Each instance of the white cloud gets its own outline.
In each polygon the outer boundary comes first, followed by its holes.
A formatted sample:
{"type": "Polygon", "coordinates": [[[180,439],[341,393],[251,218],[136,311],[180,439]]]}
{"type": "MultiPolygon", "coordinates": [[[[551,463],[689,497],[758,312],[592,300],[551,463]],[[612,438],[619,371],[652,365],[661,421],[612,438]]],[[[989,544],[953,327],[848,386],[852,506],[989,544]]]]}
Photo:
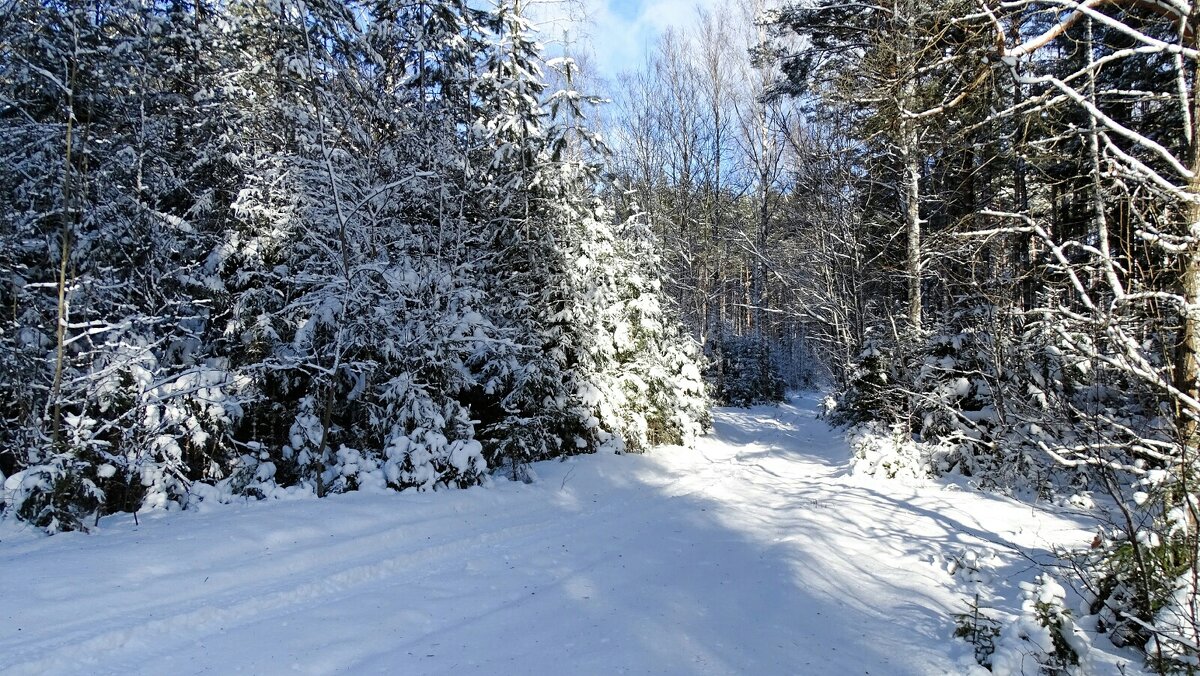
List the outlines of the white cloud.
{"type": "Polygon", "coordinates": [[[653,49],[659,38],[667,29],[688,30],[697,24],[698,8],[715,9],[720,6],[732,4],[733,0],[568,0],[564,2],[548,2],[537,5],[534,11],[543,32],[543,40],[547,42],[561,41],[566,31],[573,52],[591,53],[592,57],[586,59],[596,75],[611,80],[621,71],[636,69],[645,62],[647,53],[653,49]]]}

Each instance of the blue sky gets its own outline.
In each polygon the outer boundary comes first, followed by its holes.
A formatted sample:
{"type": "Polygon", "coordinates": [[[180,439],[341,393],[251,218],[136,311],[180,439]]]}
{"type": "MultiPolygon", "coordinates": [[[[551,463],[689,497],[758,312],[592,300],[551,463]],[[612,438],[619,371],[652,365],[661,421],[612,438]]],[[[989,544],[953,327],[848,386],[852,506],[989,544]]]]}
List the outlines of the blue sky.
{"type": "Polygon", "coordinates": [[[594,74],[611,79],[622,70],[632,70],[644,62],[647,51],[652,49],[658,38],[667,28],[687,29],[696,24],[698,7],[715,8],[721,5],[733,4],[734,0],[574,0],[570,2],[547,3],[538,8],[537,13],[548,18],[543,27],[546,31],[545,39],[560,39],[568,25],[573,39],[583,38],[590,46],[595,58],[589,65],[594,74]],[[587,21],[581,28],[571,20],[578,18],[580,1],[587,21]]]}

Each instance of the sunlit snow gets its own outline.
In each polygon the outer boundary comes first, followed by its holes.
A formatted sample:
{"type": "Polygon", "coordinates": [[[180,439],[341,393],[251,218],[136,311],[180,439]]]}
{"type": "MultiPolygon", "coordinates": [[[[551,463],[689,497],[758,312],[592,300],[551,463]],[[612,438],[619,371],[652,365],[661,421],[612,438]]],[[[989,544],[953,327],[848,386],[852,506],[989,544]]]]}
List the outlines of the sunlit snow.
{"type": "MultiPolygon", "coordinates": [[[[529,485],[497,479],[488,487],[438,493],[350,493],[321,500],[282,500],[182,512],[106,517],[93,534],[66,533],[47,538],[6,521],[0,541],[0,672],[11,674],[389,673],[394,674],[963,674],[977,670],[968,644],[953,639],[953,613],[962,611],[973,581],[961,568],[986,575],[999,613],[1019,608],[1019,584],[1035,575],[1026,556],[1048,560],[1052,545],[1079,546],[1094,536],[1079,523],[1020,502],[954,485],[876,480],[848,473],[849,452],[839,434],[815,418],[816,396],[780,406],[716,412],[716,431],[693,451],[666,447],[644,456],[593,455],[534,465],[538,480],[529,485]]],[[[1090,673],[1115,673],[1118,657],[1093,653],[1090,673]]]]}

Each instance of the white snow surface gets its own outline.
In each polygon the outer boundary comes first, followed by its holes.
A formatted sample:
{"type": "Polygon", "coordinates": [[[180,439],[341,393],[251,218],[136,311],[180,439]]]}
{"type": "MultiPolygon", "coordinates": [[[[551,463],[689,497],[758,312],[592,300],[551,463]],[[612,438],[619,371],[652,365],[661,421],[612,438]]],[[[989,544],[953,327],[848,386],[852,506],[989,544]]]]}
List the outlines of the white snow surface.
{"type": "MultiPolygon", "coordinates": [[[[717,410],[715,432],[691,450],[664,447],[644,456],[595,455],[535,465],[538,481],[529,485],[497,479],[489,487],[435,493],[351,493],[332,497],[220,506],[201,512],[157,512],[106,517],[92,534],[39,535],[10,521],[0,524],[0,672],[7,674],[315,674],[336,673],[435,674],[979,674],[968,644],[953,638],[954,619],[976,588],[955,562],[991,561],[982,595],[1002,616],[1020,607],[1018,583],[1038,573],[1025,556],[1049,560],[1052,546],[1084,546],[1092,537],[1085,519],[1053,514],[1041,507],[947,483],[885,481],[849,475],[850,452],[838,432],[816,419],[817,396],[774,407],[717,410]]],[[[1115,673],[1123,658],[1093,649],[1082,673],[1115,673]]]]}

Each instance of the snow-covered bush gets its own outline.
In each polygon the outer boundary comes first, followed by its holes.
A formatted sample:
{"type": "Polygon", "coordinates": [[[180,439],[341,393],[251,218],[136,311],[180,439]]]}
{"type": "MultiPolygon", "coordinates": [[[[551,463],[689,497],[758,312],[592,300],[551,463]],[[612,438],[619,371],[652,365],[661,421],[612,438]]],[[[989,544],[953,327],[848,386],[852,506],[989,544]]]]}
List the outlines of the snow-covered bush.
{"type": "Polygon", "coordinates": [[[991,657],[991,669],[994,674],[1005,676],[1039,676],[1043,674],[1079,674],[1078,665],[1090,650],[1090,641],[1075,622],[1073,615],[1064,605],[1065,589],[1047,574],[1040,574],[1033,583],[1021,583],[1025,598],[1020,616],[1002,629],[995,641],[995,649],[991,657]]]}
{"type": "Polygon", "coordinates": [[[780,370],[773,357],[771,347],[762,336],[741,336],[726,334],[721,337],[717,350],[711,359],[720,361],[721,377],[715,392],[716,399],[723,404],[738,406],[748,406],[760,403],[775,403],[783,400],[787,383],[779,374],[780,370]]]}
{"type": "Polygon", "coordinates": [[[1054,421],[1062,400],[1046,393],[1053,386],[1042,373],[1041,365],[1057,374],[1042,357],[1056,354],[1054,348],[1028,334],[1020,343],[1010,335],[1018,319],[997,315],[995,308],[980,299],[966,299],[962,308],[951,311],[941,329],[920,337],[904,337],[898,345],[894,339],[869,341],[854,365],[853,374],[827,414],[835,424],[882,423],[903,440],[906,431],[914,443],[923,445],[925,452],[903,451],[904,444],[890,444],[908,457],[906,463],[928,463],[918,474],[938,475],[953,473],[969,477],[974,486],[1046,497],[1057,490],[1089,488],[1083,469],[1059,466],[1042,447],[1042,443],[1060,443],[1054,421]]]}
{"type": "Polygon", "coordinates": [[[3,487],[3,504],[11,506],[17,517],[44,529],[49,533],[87,529],[89,518],[95,517],[106,496],[97,485],[98,479],[97,472],[107,472],[106,466],[99,466],[87,459],[61,453],[49,459],[47,463],[31,466],[6,478],[3,487]]]}
{"type": "Polygon", "coordinates": [[[955,454],[948,460],[964,474],[974,475],[994,473],[1008,458],[995,456],[1004,452],[996,447],[996,433],[1000,415],[993,397],[993,389],[997,382],[995,336],[985,328],[991,308],[983,304],[973,307],[971,312],[961,310],[953,314],[949,327],[953,332],[933,335],[926,339],[914,380],[915,397],[914,412],[918,434],[925,440],[941,440],[954,444],[955,454]]]}
{"type": "Polygon", "coordinates": [[[907,395],[898,389],[904,370],[896,353],[896,346],[889,341],[872,339],[866,343],[851,366],[846,385],[837,395],[836,406],[829,407],[828,414],[834,424],[849,425],[881,421],[888,425],[907,418],[907,395]]]}
{"type": "Polygon", "coordinates": [[[1173,510],[1160,522],[1162,504],[1156,480],[1167,474],[1158,470],[1138,483],[1130,505],[1124,508],[1122,521],[1111,524],[1098,535],[1092,547],[1076,556],[1076,563],[1093,591],[1086,600],[1099,628],[1118,646],[1131,645],[1143,649],[1152,667],[1160,673],[1188,673],[1196,667],[1200,623],[1191,568],[1195,555],[1195,522],[1181,509],[1173,510]],[[1128,534],[1131,523],[1134,530],[1132,537],[1128,534]]]}
{"type": "Polygon", "coordinates": [[[947,456],[947,449],[941,446],[914,440],[913,435],[902,425],[885,426],[880,422],[855,425],[847,431],[847,439],[854,454],[853,469],[855,474],[892,479],[922,479],[934,476],[933,468],[940,465],[939,459],[947,456]]]}
{"type": "Polygon", "coordinates": [[[1173,588],[1156,613],[1151,624],[1153,633],[1144,648],[1152,666],[1160,672],[1193,674],[1200,670],[1200,598],[1197,593],[1197,580],[1191,571],[1187,571],[1168,583],[1173,588]]]}
{"type": "Polygon", "coordinates": [[[955,614],[955,636],[972,644],[976,662],[982,666],[992,670],[992,657],[996,649],[996,640],[1001,635],[1000,622],[989,615],[986,609],[981,607],[978,594],[965,612],[955,614]]]}

